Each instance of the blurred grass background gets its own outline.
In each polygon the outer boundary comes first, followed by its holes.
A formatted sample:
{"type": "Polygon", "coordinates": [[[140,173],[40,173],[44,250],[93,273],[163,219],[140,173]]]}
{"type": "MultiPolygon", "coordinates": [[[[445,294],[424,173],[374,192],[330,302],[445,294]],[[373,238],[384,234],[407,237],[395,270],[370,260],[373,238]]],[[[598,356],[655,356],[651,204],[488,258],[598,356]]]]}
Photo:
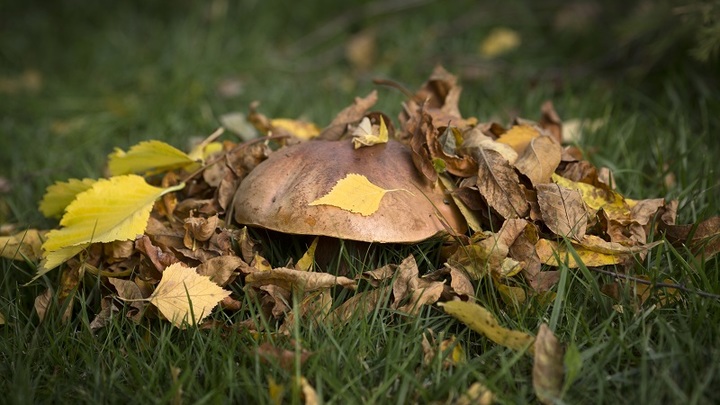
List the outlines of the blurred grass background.
{"type": "MultiPolygon", "coordinates": [[[[6,231],[57,226],[37,213],[37,204],[48,184],[71,177],[101,177],[107,153],[147,139],[161,139],[185,149],[193,137],[203,137],[216,130],[224,113],[246,112],[250,102],[259,99],[261,111],[272,117],[304,117],[322,126],[355,97],[372,91],[374,78],[393,79],[412,90],[419,86],[438,63],[459,76],[464,89],[461,105],[462,114],[507,124],[514,116],[539,119],[541,102],[550,98],[562,118],[607,119],[606,124],[579,141],[592,162],[613,168],[620,191],[633,198],[667,197],[680,199],[680,222],[692,223],[720,213],[720,62],[720,7],[718,1],[510,1],[506,2],[415,0],[291,3],[276,1],[93,2],[84,0],[38,1],[0,1],[0,221],[6,231]],[[501,28],[512,31],[519,40],[514,48],[494,56],[483,50],[484,42],[501,28]]],[[[34,268],[4,261],[1,309],[17,326],[4,328],[0,380],[13,401],[74,395],[84,401],[113,402],[156,395],[158,402],[171,401],[170,363],[191,371],[181,379],[189,398],[220,402],[224,396],[268,401],[266,390],[236,392],[238,380],[244,388],[267,384],[266,372],[282,378],[282,371],[269,371],[250,355],[227,362],[221,356],[229,350],[245,353],[252,340],[221,340],[219,331],[206,334],[113,325],[99,342],[79,324],[37,326],[31,305],[41,286],[20,288],[34,268]],[[205,364],[183,358],[186,347],[205,364]]],[[[553,317],[562,340],[576,342],[585,360],[583,375],[568,395],[572,402],[672,402],[707,403],[719,398],[711,389],[718,384],[718,302],[691,296],[683,304],[653,312],[616,314],[609,299],[594,295],[581,274],[568,278],[566,303],[553,317]]],[[[416,337],[427,327],[448,327],[448,318],[431,311],[416,320],[389,326],[383,313],[340,330],[309,331],[304,337],[307,347],[323,352],[304,370],[330,401],[341,402],[346,389],[352,397],[391,403],[390,398],[446,400],[479,378],[500,394],[503,402],[523,402],[532,397],[527,364],[498,346],[468,342],[478,357],[449,375],[428,372],[424,383],[408,372],[418,354],[416,337]],[[368,357],[360,360],[344,356],[355,351],[368,357]],[[355,375],[362,366],[368,375],[355,375]]],[[[668,249],[652,257],[646,270],[717,294],[720,289],[717,258],[708,262],[700,274],[690,269],[681,252],[668,249]]],[[[533,330],[550,313],[533,306],[520,315],[503,313],[505,325],[533,330]]],[[[393,117],[400,112],[401,92],[381,87],[378,108],[393,117]]]]}

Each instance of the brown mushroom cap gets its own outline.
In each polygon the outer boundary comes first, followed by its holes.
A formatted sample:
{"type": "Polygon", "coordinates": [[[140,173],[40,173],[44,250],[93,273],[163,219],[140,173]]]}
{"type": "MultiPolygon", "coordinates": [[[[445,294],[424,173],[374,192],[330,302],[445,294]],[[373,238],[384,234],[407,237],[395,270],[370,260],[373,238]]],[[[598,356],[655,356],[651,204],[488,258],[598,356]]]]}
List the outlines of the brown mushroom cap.
{"type": "Polygon", "coordinates": [[[404,243],[420,241],[446,230],[441,220],[460,233],[466,231],[466,223],[457,208],[438,186],[433,187],[420,176],[413,163],[410,150],[397,141],[355,149],[350,141],[321,141],[317,140],[287,147],[276,152],[254,169],[242,182],[236,193],[234,201],[235,219],[238,223],[265,228],[289,234],[320,235],[365,242],[404,243]],[[361,174],[374,184],[386,190],[404,189],[411,192],[399,191],[389,192],[384,195],[376,212],[366,217],[334,206],[308,204],[329,193],[338,181],[351,173],[361,174]]]}

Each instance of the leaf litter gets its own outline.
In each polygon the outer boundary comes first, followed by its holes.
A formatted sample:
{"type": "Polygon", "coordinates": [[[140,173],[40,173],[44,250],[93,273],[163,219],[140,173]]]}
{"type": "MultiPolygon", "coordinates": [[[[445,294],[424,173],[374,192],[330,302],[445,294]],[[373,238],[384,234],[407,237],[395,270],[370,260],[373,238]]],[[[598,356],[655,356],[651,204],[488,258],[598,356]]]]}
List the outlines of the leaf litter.
{"type": "MultiPolygon", "coordinates": [[[[288,335],[297,321],[339,325],[365,316],[380,308],[388,308],[400,316],[415,316],[424,307],[436,305],[490,342],[534,355],[533,384],[538,399],[545,404],[559,399],[563,392],[563,345],[544,324],[536,334],[507,328],[489,311],[476,303],[479,283],[492,283],[507,306],[528,305],[530,296],[545,297],[559,280],[560,271],[582,267],[618,275],[618,281],[603,286],[602,291],[620,301],[621,290],[633,288],[638,311],[648,300],[665,306],[682,299],[669,279],[655,285],[647,274],[635,274],[635,263],[662,242],[661,234],[675,246],[686,246],[700,262],[718,254],[720,223],[717,216],[695,225],[675,225],[677,202],[662,199],[632,200],[613,189],[612,172],[587,163],[578,147],[561,142],[571,140],[551,102],[543,103],[539,122],[518,118],[507,126],[462,116],[458,104],[462,90],[454,76],[439,66],[423,86],[404,101],[397,129],[388,115],[368,111],[378,100],[377,90],[358,98],[322,129],[308,121],[263,116],[254,102],[247,117],[261,137],[238,143],[231,140],[218,141],[222,128],[188,154],[160,141],[150,140],[109,155],[110,179],[73,179],[50,186],[39,207],[47,217],[61,217],[60,228],[48,231],[33,230],[0,238],[3,257],[40,263],[33,281],[60,266],[58,289],[46,289],[34,302],[40,319],[48,317],[57,302],[65,320],[71,316],[73,293],[98,279],[107,289],[90,327],[100,329],[124,305],[131,320],[142,323],[160,315],[179,328],[195,325],[217,327],[219,320],[206,320],[219,305],[239,327],[264,328],[277,323],[279,333],[288,335]],[[437,269],[421,274],[413,256],[356,274],[330,270],[315,254],[326,251],[316,239],[297,265],[273,266],[264,258],[263,242],[252,238],[248,228],[233,220],[235,193],[245,178],[271,155],[281,156],[286,147],[314,140],[349,142],[371,154],[388,147],[389,138],[404,145],[412,159],[418,181],[445,192],[445,204],[459,214],[467,233],[445,224],[443,258],[437,269]],[[245,297],[260,304],[260,311],[244,311],[245,297]],[[259,322],[253,316],[275,322],[259,322]],[[82,278],[88,271],[96,277],[82,278]]],[[[378,208],[387,192],[413,192],[418,190],[387,190],[373,184],[361,173],[344,173],[331,189],[308,205],[330,205],[364,218],[382,215],[378,208]]],[[[452,367],[465,357],[454,336],[437,343],[432,333],[423,339],[425,362],[449,350],[442,367],[452,367]]],[[[487,404],[495,396],[478,381],[463,396],[487,404]]],[[[483,51],[488,58],[516,46],[507,33],[483,51]]],[[[300,384],[308,404],[317,401],[315,391],[303,377],[300,384]]],[[[261,346],[262,355],[282,359],[289,354],[271,346],[261,346]]],[[[386,162],[379,160],[370,164],[381,172],[386,162]]]]}

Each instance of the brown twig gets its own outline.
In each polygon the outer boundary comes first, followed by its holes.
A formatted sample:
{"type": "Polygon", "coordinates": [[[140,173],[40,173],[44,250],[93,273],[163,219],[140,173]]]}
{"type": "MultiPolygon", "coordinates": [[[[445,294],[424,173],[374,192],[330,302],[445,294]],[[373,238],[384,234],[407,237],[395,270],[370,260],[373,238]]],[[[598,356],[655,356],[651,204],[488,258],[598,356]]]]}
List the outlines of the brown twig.
{"type": "Polygon", "coordinates": [[[720,295],[707,292],[700,290],[691,289],[679,284],[659,282],[658,283],[632,276],[602,269],[588,267],[593,271],[604,274],[620,278],[642,284],[651,286],[653,288],[671,288],[695,294],[701,296],[720,300],[720,295]]]}

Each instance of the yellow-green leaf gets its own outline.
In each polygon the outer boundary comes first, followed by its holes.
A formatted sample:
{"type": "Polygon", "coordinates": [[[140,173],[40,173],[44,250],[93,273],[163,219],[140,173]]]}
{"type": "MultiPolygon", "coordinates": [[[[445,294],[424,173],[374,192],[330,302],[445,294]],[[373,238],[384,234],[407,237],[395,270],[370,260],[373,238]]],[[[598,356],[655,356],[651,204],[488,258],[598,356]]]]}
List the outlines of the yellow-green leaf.
{"type": "Polygon", "coordinates": [[[311,244],[308,249],[302,257],[298,261],[295,267],[297,270],[306,271],[310,271],[314,263],[316,247],[317,247],[319,239],[320,238],[316,237],[311,244]]]}
{"type": "Polygon", "coordinates": [[[60,223],[63,228],[48,232],[43,248],[47,254],[64,248],[91,243],[133,239],[144,232],[154,202],[164,194],[184,188],[184,184],[167,188],[160,188],[148,185],[142,177],[135,175],[126,175],[99,180],[89,189],[77,195],[76,199],[69,205],[60,223]]]}
{"type": "Polygon", "coordinates": [[[90,188],[94,184],[95,180],[86,178],[81,180],[77,179],[70,179],[67,181],[59,181],[52,185],[47,187],[46,192],[39,206],[40,211],[47,217],[61,217],[65,209],[75,198],[78,194],[90,188]]]}
{"type": "Polygon", "coordinates": [[[458,301],[450,301],[440,304],[447,313],[459,320],[476,332],[482,334],[492,341],[496,343],[514,350],[522,350],[527,349],[530,351],[534,350],[530,345],[534,342],[534,337],[526,333],[505,328],[500,325],[495,317],[487,310],[481,306],[473,303],[458,301]]]}
{"type": "MultiPolygon", "coordinates": [[[[542,263],[552,266],[559,266],[559,263],[566,263],[569,268],[575,268],[579,267],[579,263],[575,260],[574,255],[570,254],[566,245],[545,239],[539,239],[535,246],[537,254],[542,263]]],[[[628,257],[630,253],[622,254],[609,254],[597,252],[587,249],[580,245],[572,245],[578,256],[585,265],[589,267],[598,267],[620,263],[628,257]]]]}
{"type": "Polygon", "coordinates": [[[373,184],[364,176],[359,174],[351,173],[344,178],[338,181],[328,194],[310,203],[311,206],[322,205],[330,205],[348,211],[366,216],[373,214],[379,209],[380,203],[385,193],[392,191],[399,191],[403,189],[391,190],[386,190],[373,184]]]}
{"type": "Polygon", "coordinates": [[[182,168],[188,171],[192,171],[198,169],[200,164],[185,153],[166,143],[154,140],[140,142],[133,146],[126,152],[118,148],[113,153],[109,155],[108,167],[109,171],[112,176],[134,173],[162,172],[182,168]]]}
{"type": "Polygon", "coordinates": [[[380,116],[380,125],[378,133],[374,133],[369,117],[364,117],[353,134],[353,144],[355,149],[365,146],[371,146],[377,144],[388,142],[388,131],[384,119],[380,116]]]}
{"type": "Polygon", "coordinates": [[[211,281],[209,277],[199,275],[194,268],[187,268],[178,262],[167,267],[163,272],[162,277],[154,292],[147,300],[157,307],[160,312],[176,327],[184,328],[186,324],[196,325],[205,317],[209,315],[212,310],[221,300],[231,294],[211,281]]]}
{"type": "Polygon", "coordinates": [[[625,218],[630,218],[630,208],[623,196],[609,188],[601,188],[585,183],[572,181],[556,174],[552,174],[552,178],[553,182],[565,188],[579,191],[583,200],[588,207],[596,211],[602,209],[607,213],[610,218],[618,220],[625,218]]]}

